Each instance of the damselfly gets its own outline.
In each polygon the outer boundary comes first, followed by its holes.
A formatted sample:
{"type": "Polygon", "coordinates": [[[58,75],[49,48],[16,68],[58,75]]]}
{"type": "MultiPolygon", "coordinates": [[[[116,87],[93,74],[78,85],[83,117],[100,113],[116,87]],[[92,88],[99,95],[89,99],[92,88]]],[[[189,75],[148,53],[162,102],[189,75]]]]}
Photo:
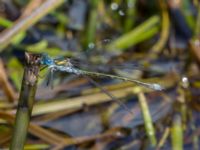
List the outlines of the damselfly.
{"type": "Polygon", "coordinates": [[[160,91],[164,89],[162,86],[156,83],[148,83],[144,82],[134,79],[120,76],[108,74],[103,73],[95,72],[84,70],[74,67],[70,60],[71,59],[54,59],[50,57],[50,56],[46,54],[42,54],[41,59],[41,65],[47,66],[49,68],[51,73],[56,72],[54,71],[59,71],[63,72],[70,73],[78,75],[94,76],[99,77],[107,77],[115,79],[119,79],[125,81],[129,81],[147,88],[154,90],[160,91]]]}

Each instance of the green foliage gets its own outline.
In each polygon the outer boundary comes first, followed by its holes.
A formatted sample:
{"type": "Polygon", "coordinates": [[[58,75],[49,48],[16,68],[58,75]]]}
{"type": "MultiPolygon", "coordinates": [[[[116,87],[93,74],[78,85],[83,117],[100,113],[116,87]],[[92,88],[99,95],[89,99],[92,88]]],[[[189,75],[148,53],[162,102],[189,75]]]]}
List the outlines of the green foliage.
{"type": "Polygon", "coordinates": [[[4,28],[10,27],[14,24],[13,23],[5,18],[1,17],[0,18],[0,26],[6,27],[4,28]]]}
{"type": "Polygon", "coordinates": [[[20,91],[21,84],[23,73],[23,67],[19,61],[14,57],[10,59],[7,65],[9,74],[9,78],[10,77],[14,84],[18,91],[19,89],[20,91]]]}
{"type": "Polygon", "coordinates": [[[160,18],[157,16],[153,16],[146,21],[135,28],[131,31],[125,34],[124,34],[120,37],[115,40],[108,45],[107,44],[107,49],[112,50],[118,50],[120,51],[125,50],[130,47],[152,37],[153,36],[158,32],[159,27],[158,26],[159,21],[160,23],[160,18]]]}

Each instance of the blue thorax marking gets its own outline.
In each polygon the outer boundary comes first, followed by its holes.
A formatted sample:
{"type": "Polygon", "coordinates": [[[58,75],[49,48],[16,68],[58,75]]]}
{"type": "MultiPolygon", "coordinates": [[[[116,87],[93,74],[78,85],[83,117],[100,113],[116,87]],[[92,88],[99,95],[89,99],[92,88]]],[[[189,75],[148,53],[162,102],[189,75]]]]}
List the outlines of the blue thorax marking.
{"type": "Polygon", "coordinates": [[[48,65],[46,66],[54,65],[55,64],[53,59],[52,58],[47,55],[49,54],[42,54],[42,58],[40,63],[43,65],[48,65]]]}

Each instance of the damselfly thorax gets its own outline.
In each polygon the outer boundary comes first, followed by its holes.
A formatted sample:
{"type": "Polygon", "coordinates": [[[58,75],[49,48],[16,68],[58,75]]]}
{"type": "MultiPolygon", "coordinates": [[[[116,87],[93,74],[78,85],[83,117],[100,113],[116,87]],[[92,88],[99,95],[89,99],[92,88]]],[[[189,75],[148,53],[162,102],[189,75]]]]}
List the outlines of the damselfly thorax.
{"type": "Polygon", "coordinates": [[[67,59],[57,60],[59,59],[54,59],[54,61],[55,65],[59,66],[72,67],[73,67],[73,66],[69,58],[65,58],[67,59]]]}

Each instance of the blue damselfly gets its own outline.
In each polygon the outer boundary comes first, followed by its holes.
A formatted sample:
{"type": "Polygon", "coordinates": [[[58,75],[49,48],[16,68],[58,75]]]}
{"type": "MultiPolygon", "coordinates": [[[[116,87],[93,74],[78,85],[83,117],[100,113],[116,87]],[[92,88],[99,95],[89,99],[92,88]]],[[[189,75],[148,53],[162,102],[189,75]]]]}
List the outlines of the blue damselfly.
{"type": "Polygon", "coordinates": [[[50,56],[46,54],[42,54],[41,61],[41,65],[47,66],[50,70],[51,73],[58,71],[63,72],[70,73],[78,75],[94,76],[99,77],[107,77],[115,79],[117,79],[125,81],[129,81],[141,86],[154,90],[160,91],[164,89],[162,86],[156,83],[148,83],[144,82],[134,79],[120,76],[103,73],[95,72],[84,70],[74,67],[75,66],[71,63],[70,59],[54,59],[50,57],[50,56]]]}
{"type": "Polygon", "coordinates": [[[112,99],[116,101],[120,105],[124,107],[124,109],[128,111],[129,113],[135,115],[129,109],[126,105],[116,98],[102,87],[96,82],[87,76],[105,77],[106,77],[123,80],[124,81],[129,81],[147,88],[154,90],[160,91],[164,89],[161,85],[154,83],[149,83],[143,82],[138,80],[120,76],[103,73],[88,71],[80,69],[74,66],[71,62],[69,58],[65,59],[54,59],[50,57],[50,56],[46,54],[42,54],[41,59],[41,65],[45,65],[44,66],[49,68],[50,72],[50,75],[52,78],[53,72],[58,71],[63,72],[70,73],[78,75],[82,75],[88,78],[92,84],[93,83],[96,86],[101,89],[101,91],[105,93],[107,95],[112,99]]]}

